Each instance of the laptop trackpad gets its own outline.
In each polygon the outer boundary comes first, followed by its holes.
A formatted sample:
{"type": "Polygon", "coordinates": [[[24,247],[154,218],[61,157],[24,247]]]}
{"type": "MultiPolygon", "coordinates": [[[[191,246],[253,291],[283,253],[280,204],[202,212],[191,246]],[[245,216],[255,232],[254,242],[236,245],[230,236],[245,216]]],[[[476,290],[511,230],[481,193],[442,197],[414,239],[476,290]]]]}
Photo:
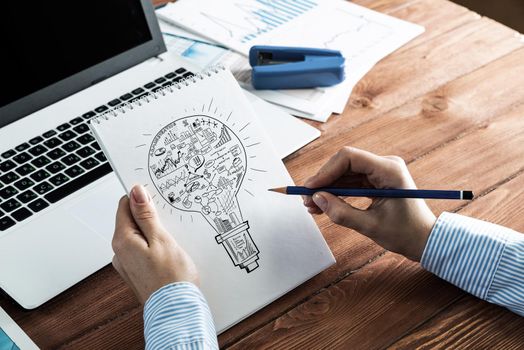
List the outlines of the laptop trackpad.
{"type": "Polygon", "coordinates": [[[115,222],[116,210],[118,206],[118,202],[124,194],[124,190],[116,178],[116,176],[110,176],[110,178],[95,187],[86,193],[77,201],[72,204],[67,206],[67,210],[76,218],[93,231],[103,237],[106,241],[110,241],[113,237],[113,230],[115,226],[115,222]]]}
{"type": "Polygon", "coordinates": [[[77,201],[70,205],[67,205],[67,209],[71,214],[85,225],[108,241],[112,239],[116,213],[119,199],[125,194],[121,185],[118,181],[115,176],[111,176],[110,178],[86,193],[77,201]]]}

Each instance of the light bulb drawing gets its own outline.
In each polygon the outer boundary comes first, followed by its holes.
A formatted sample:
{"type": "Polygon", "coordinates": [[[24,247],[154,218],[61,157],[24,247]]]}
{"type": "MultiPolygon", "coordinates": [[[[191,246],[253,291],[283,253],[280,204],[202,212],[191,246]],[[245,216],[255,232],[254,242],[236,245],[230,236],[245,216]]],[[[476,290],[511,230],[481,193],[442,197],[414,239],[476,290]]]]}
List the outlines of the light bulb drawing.
{"type": "Polygon", "coordinates": [[[182,211],[200,213],[216,233],[215,239],[218,244],[222,245],[234,264],[249,273],[258,268],[259,251],[249,232],[249,222],[243,219],[237,196],[247,170],[247,156],[244,146],[238,137],[226,124],[215,118],[200,113],[180,118],[166,125],[153,137],[148,155],[148,166],[150,178],[163,199],[174,208],[182,211]]]}

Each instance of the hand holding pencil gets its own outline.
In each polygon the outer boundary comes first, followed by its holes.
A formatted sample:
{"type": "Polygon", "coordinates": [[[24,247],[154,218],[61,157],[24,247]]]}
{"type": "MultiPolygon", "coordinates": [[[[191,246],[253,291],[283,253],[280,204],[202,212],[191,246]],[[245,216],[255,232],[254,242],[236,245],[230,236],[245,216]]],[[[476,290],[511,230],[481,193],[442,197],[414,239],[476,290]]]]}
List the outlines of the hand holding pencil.
{"type": "MultiPolygon", "coordinates": [[[[304,204],[312,214],[319,214],[324,213],[335,223],[355,230],[367,236],[388,250],[399,253],[415,261],[419,261],[436,218],[423,199],[404,198],[400,199],[382,198],[374,198],[370,206],[364,210],[353,207],[342,199],[328,192],[317,192],[312,196],[304,196],[304,204]]],[[[304,185],[309,188],[330,187],[341,187],[383,189],[387,188],[404,189],[416,189],[415,183],[411,176],[405,163],[401,158],[394,156],[379,156],[363,150],[349,147],[344,147],[325,164],[321,167],[317,174],[308,179],[304,185]]]]}

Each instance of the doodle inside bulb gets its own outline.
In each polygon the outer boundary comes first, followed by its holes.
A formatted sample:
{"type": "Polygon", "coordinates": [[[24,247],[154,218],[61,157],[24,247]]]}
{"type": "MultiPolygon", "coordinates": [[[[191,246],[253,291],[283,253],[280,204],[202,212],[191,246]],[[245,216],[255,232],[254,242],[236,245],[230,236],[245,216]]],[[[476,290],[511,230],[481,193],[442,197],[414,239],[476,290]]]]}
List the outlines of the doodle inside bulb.
{"type": "Polygon", "coordinates": [[[249,232],[249,223],[243,219],[237,196],[246,172],[247,158],[243,144],[231,129],[217,119],[203,115],[194,115],[179,119],[162,128],[153,139],[149,153],[149,172],[155,186],[165,201],[174,208],[184,211],[199,212],[216,232],[215,240],[224,247],[234,264],[250,273],[258,267],[259,251],[249,232]]]}

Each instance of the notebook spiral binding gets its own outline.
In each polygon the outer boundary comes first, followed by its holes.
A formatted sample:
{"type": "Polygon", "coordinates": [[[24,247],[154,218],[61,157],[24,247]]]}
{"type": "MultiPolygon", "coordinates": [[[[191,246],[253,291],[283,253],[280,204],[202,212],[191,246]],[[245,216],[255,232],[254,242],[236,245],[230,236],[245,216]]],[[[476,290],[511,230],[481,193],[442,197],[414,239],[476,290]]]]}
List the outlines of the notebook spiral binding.
{"type": "Polygon", "coordinates": [[[149,103],[152,99],[157,100],[160,96],[164,96],[168,93],[174,93],[175,89],[180,90],[193,84],[200,80],[204,80],[206,76],[210,78],[213,74],[217,74],[221,71],[226,71],[225,67],[221,65],[215,65],[217,66],[210,67],[190,77],[188,77],[172,85],[164,87],[155,92],[149,92],[148,95],[144,96],[139,99],[132,102],[127,102],[117,107],[91,119],[90,121],[100,124],[102,119],[107,120],[111,117],[115,117],[121,114],[125,114],[127,110],[132,110],[136,107],[140,107],[144,103],[149,103]]]}

